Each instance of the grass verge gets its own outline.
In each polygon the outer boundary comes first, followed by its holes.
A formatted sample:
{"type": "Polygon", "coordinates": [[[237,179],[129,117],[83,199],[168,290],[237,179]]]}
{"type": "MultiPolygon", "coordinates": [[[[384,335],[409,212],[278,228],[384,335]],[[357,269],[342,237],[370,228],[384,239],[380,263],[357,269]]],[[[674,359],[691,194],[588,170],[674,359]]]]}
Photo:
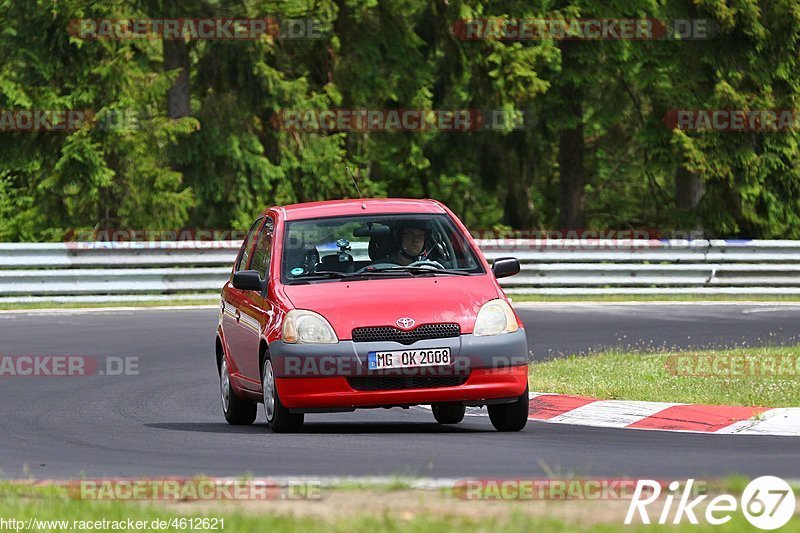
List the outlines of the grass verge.
{"type": "MultiPolygon", "coordinates": [[[[656,526],[644,525],[622,526],[629,502],[624,500],[606,501],[571,500],[563,501],[523,500],[491,501],[474,501],[460,500],[439,492],[419,490],[387,495],[366,491],[326,491],[321,500],[288,502],[276,501],[195,502],[146,504],[115,501],[88,501],[71,499],[62,487],[30,487],[0,483],[0,519],[24,522],[34,520],[32,529],[55,531],[88,530],[87,523],[94,523],[92,529],[103,529],[102,520],[124,523],[130,520],[143,522],[148,526],[138,530],[153,531],[153,520],[165,521],[167,525],[162,531],[211,530],[231,532],[270,531],[284,532],[303,531],[321,532],[336,531],[393,531],[438,532],[451,530],[493,532],[503,531],[560,532],[585,531],[615,532],[624,527],[626,531],[719,531],[718,527],[707,525],[656,526]],[[51,521],[67,521],[60,525],[51,521]]],[[[725,525],[725,531],[752,531],[741,513],[733,513],[733,519],[725,525]]],[[[784,530],[800,531],[798,520],[792,520],[784,530]]],[[[13,531],[26,531],[17,527],[4,527],[13,531]]],[[[123,526],[119,531],[136,531],[123,526]]],[[[658,516],[658,506],[652,516],[658,516]]]]}
{"type": "Polygon", "coordinates": [[[635,295],[622,294],[572,295],[526,294],[508,294],[514,302],[570,302],[574,303],[595,302],[800,302],[800,295],[729,294],[697,294],[687,293],[685,294],[675,294],[651,295],[647,294],[635,295]]]}
{"type": "Polygon", "coordinates": [[[580,395],[611,399],[729,405],[776,407],[800,407],[800,347],[770,347],[727,350],[697,351],[674,353],[638,353],[609,351],[587,356],[574,356],[530,365],[529,380],[531,391],[580,395]],[[749,375],[755,372],[761,375],[749,375]]]}
{"type": "Polygon", "coordinates": [[[0,310],[37,310],[44,309],[48,310],[59,309],[111,308],[118,308],[122,307],[127,308],[145,308],[167,306],[184,306],[188,307],[212,305],[219,305],[220,300],[217,296],[199,300],[187,300],[183,299],[165,300],[101,302],[39,302],[17,303],[6,303],[0,302],[0,310]]]}
{"type": "MultiPolygon", "coordinates": [[[[708,295],[692,294],[658,295],[567,295],[510,294],[511,299],[516,303],[531,302],[566,302],[570,303],[607,302],[777,302],[800,302],[800,295],[708,295]]],[[[194,300],[178,299],[138,301],[94,302],[62,302],[46,301],[19,303],[5,303],[0,300],[0,310],[72,309],[85,308],[132,307],[181,306],[215,305],[219,303],[219,297],[214,295],[206,299],[194,300]]]]}

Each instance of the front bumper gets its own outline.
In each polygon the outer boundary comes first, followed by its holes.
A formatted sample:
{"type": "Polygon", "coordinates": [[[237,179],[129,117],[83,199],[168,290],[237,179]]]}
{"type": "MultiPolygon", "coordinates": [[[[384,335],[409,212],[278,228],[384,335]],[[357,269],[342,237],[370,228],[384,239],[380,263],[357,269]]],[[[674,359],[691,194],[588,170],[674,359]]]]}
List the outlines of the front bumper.
{"type": "Polygon", "coordinates": [[[270,355],[276,375],[276,386],[282,402],[287,408],[297,410],[330,409],[425,404],[441,402],[464,402],[474,404],[516,398],[525,391],[527,384],[527,341],[523,329],[516,332],[494,336],[463,335],[451,338],[423,340],[407,345],[394,342],[371,342],[355,343],[349,340],[330,345],[287,344],[280,341],[270,344],[270,355]],[[410,349],[431,349],[449,347],[454,363],[447,367],[431,367],[390,370],[369,370],[367,364],[368,352],[410,349]],[[451,386],[392,389],[388,390],[355,390],[348,379],[352,377],[415,376],[461,376],[463,383],[451,386]]]}
{"type": "Polygon", "coordinates": [[[527,365],[500,369],[477,369],[472,371],[464,384],[452,387],[369,391],[353,390],[345,377],[317,378],[276,378],[276,385],[281,402],[290,410],[348,410],[356,408],[405,406],[443,402],[460,402],[476,405],[506,401],[511,401],[523,394],[527,386],[528,367],[527,365]]]}

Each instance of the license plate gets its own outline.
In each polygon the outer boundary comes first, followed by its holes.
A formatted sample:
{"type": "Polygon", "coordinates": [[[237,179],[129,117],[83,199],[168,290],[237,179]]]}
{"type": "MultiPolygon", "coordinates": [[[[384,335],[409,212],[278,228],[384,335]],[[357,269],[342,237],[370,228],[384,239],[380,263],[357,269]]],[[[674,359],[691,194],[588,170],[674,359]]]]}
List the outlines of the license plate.
{"type": "Polygon", "coordinates": [[[368,355],[368,369],[375,370],[394,368],[406,368],[450,365],[452,361],[450,348],[433,348],[431,349],[399,350],[395,351],[371,352],[368,355]]]}

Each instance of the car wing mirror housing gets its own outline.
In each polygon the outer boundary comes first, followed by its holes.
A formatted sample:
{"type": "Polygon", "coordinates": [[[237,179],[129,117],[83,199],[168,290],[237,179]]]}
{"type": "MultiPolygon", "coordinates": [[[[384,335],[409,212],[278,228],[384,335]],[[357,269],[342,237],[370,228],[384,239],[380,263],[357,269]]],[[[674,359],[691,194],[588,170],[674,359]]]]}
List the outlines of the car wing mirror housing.
{"type": "Polygon", "coordinates": [[[496,278],[502,278],[512,276],[520,272],[520,263],[516,258],[510,257],[499,258],[494,261],[492,266],[492,270],[496,278]]]}
{"type": "Polygon", "coordinates": [[[233,276],[233,287],[240,290],[254,290],[263,293],[267,285],[267,280],[261,280],[259,273],[255,270],[245,270],[243,271],[235,272],[233,276]]]}

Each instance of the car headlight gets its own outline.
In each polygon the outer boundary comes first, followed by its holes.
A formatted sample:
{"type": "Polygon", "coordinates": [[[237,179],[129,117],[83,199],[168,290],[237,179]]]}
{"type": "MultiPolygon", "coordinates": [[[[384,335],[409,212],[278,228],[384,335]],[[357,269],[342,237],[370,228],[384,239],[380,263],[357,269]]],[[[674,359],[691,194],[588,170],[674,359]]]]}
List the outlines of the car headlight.
{"type": "Polygon", "coordinates": [[[473,334],[479,336],[495,335],[514,332],[519,329],[515,314],[508,303],[502,299],[495,299],[484,304],[478,313],[473,334]]]}
{"type": "Polygon", "coordinates": [[[284,342],[289,343],[324,344],[333,343],[338,343],[338,338],[330,324],[324,317],[317,313],[306,310],[290,310],[284,319],[282,331],[282,338],[284,342]]]}

